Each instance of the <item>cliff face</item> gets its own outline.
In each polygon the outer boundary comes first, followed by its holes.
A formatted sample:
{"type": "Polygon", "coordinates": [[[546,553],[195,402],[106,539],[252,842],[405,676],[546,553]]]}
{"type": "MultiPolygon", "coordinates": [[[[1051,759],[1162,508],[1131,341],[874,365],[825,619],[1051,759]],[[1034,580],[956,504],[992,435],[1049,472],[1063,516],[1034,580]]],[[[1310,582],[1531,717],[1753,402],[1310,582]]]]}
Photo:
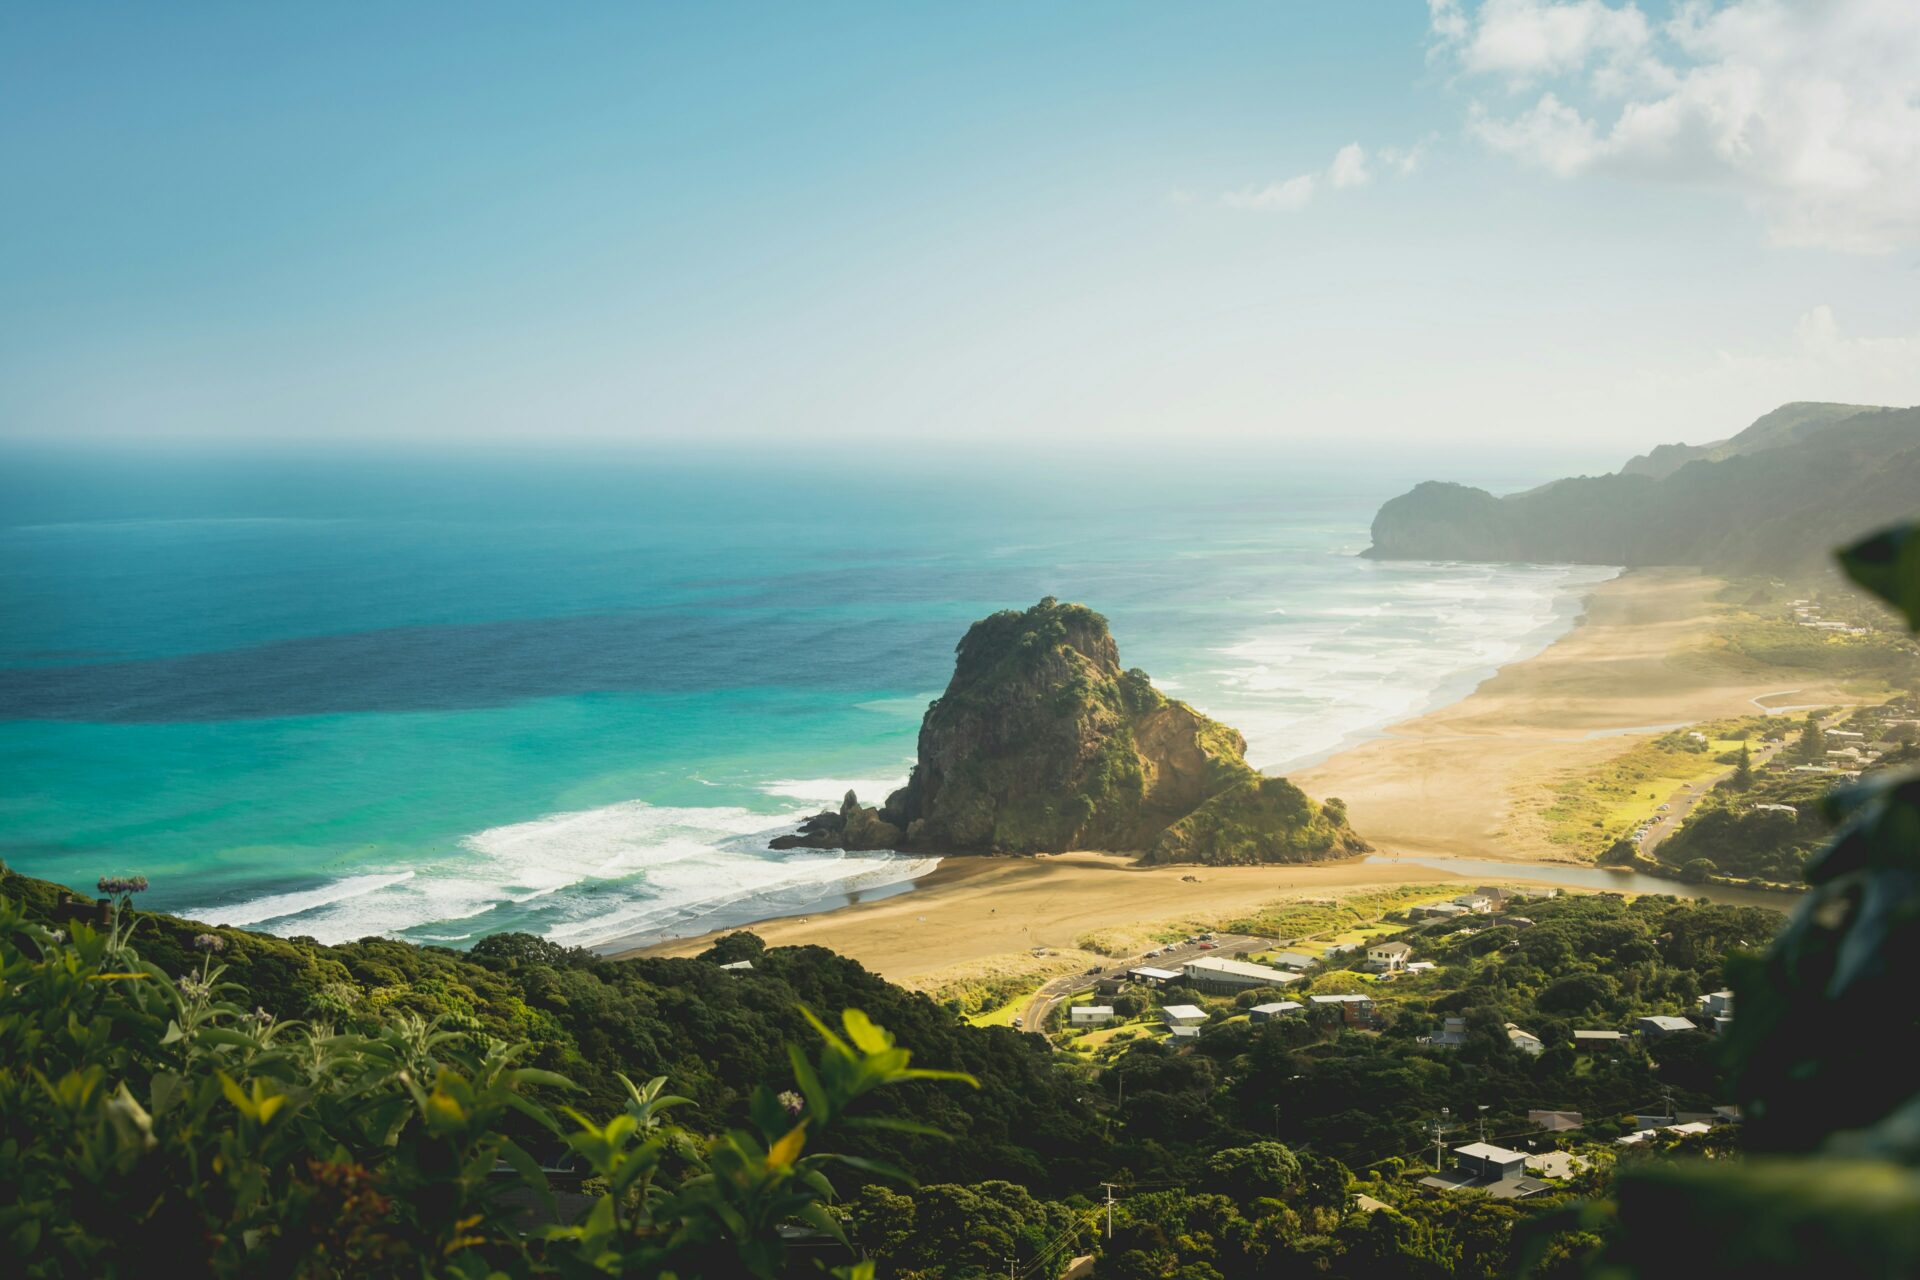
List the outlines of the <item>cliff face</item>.
{"type": "Polygon", "coordinates": [[[919,849],[946,852],[1036,852],[1086,848],[1142,851],[1157,861],[1305,861],[1363,849],[1338,807],[1318,808],[1282,779],[1264,779],[1245,762],[1242,735],[1155,691],[1144,671],[1124,669],[1104,618],[1084,607],[1048,599],[1023,612],[1005,611],[974,624],[959,644],[953,680],[922,721],[917,764],[908,783],[877,809],[862,808],[850,794],[840,813],[819,815],[783,846],[919,849]]]}
{"type": "Polygon", "coordinates": [[[1373,524],[1372,558],[1701,566],[1710,570],[1792,572],[1824,565],[1828,549],[1910,514],[1920,475],[1920,409],[1858,409],[1854,406],[1795,404],[1769,414],[1728,442],[1695,450],[1676,445],[1635,460],[1619,474],[1568,479],[1506,497],[1456,484],[1426,482],[1383,505],[1373,524]]]}

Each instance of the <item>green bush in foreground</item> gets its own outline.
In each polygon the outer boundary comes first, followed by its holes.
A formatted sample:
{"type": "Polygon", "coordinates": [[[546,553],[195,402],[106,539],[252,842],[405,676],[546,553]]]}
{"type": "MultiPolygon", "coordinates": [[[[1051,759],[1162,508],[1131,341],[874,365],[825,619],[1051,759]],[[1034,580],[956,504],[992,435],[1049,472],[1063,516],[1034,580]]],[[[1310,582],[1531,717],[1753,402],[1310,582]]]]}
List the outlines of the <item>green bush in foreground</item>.
{"type": "Polygon", "coordinates": [[[969,1076],[911,1068],[909,1053],[855,1009],[841,1015],[844,1036],[808,1015],[824,1042],[817,1060],[789,1049],[798,1091],[756,1090],[749,1127],[707,1137],[662,1119],[683,1100],[665,1094],[665,1079],[627,1085],[626,1107],[602,1124],[547,1100],[574,1091],[566,1077],[517,1064],[524,1046],[446,1028],[405,1012],[355,1029],[286,1021],[232,1002],[216,934],[203,935],[197,972],[171,976],[132,947],[129,902],[139,882],[102,883],[122,896],[108,928],[75,921],[68,932],[30,921],[17,903],[0,898],[0,1248],[25,1277],[168,1275],[295,1277],[780,1276],[796,1273],[782,1230],[797,1226],[821,1243],[838,1242],[839,1276],[871,1273],[850,1260],[826,1171],[836,1159],[885,1176],[886,1165],[812,1149],[827,1129],[868,1126],[927,1133],[912,1121],[848,1114],[872,1090],[910,1080],[971,1080],[969,1076]],[[570,1154],[590,1193],[585,1210],[563,1223],[536,1149],[570,1154]]]}

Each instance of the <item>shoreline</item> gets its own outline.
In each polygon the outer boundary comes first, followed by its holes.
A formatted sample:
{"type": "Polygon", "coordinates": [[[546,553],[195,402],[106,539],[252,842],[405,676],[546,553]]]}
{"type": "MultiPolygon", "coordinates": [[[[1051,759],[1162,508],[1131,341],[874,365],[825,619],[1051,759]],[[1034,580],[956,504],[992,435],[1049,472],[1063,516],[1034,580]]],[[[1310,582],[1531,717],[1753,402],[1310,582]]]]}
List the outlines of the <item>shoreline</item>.
{"type": "MultiPolygon", "coordinates": [[[[1834,702],[1852,701],[1834,682],[1785,669],[1762,680],[1713,649],[1715,578],[1676,568],[1627,570],[1586,590],[1575,625],[1540,651],[1499,668],[1459,699],[1404,720],[1289,776],[1313,797],[1345,799],[1356,830],[1376,847],[1372,859],[1258,867],[1134,866],[1132,856],[1086,852],[1020,857],[951,855],[905,891],[811,915],[783,917],[614,952],[618,955],[693,955],[720,933],[748,927],[771,945],[823,945],[856,959],[892,981],[1005,963],[1039,948],[1073,951],[1082,936],[1101,929],[1140,929],[1197,916],[1228,917],[1280,899],[1405,883],[1455,883],[1472,878],[1416,859],[1460,859],[1512,868],[1503,878],[1528,882],[1527,867],[1591,865],[1551,845],[1526,804],[1568,769],[1589,768],[1674,725],[1753,713],[1760,699],[1787,693],[1834,702]]],[[[1699,890],[1675,881],[1671,892],[1699,890]]]]}

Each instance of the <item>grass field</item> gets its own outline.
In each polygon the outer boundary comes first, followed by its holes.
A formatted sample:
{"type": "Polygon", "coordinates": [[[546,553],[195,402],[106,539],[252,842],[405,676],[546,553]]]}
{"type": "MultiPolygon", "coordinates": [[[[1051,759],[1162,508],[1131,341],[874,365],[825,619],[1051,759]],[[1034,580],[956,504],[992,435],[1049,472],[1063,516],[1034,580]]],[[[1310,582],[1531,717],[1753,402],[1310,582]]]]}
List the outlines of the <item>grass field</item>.
{"type": "Polygon", "coordinates": [[[1795,722],[1788,718],[1756,716],[1733,721],[1708,722],[1692,730],[1678,730],[1632,746],[1596,770],[1566,776],[1553,783],[1545,800],[1543,813],[1552,843],[1595,856],[1639,825],[1658,816],[1660,806],[1686,785],[1727,772],[1732,767],[1720,757],[1739,751],[1743,745],[1758,748],[1767,732],[1786,732],[1795,722]],[[1689,737],[1691,731],[1708,735],[1704,746],[1689,737]]]}

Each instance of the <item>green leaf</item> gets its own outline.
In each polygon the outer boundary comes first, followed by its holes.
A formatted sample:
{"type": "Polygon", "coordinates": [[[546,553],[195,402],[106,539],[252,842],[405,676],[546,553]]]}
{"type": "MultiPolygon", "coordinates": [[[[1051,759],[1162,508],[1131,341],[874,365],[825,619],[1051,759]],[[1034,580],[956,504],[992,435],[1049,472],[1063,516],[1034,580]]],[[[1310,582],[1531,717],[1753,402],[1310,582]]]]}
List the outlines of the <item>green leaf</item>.
{"type": "Polygon", "coordinates": [[[533,1191],[541,1207],[550,1219],[558,1220],[558,1211],[548,1179],[536,1160],[526,1151],[510,1139],[501,1139],[500,1156],[519,1174],[521,1181],[533,1191]]]}
{"type": "Polygon", "coordinates": [[[1903,524],[1877,533],[1839,552],[1838,558],[1843,569],[1853,581],[1889,603],[1903,615],[1912,629],[1920,630],[1920,533],[1913,524],[1903,524]]]}
{"type": "Polygon", "coordinates": [[[884,1053],[893,1048],[892,1038],[883,1030],[874,1024],[863,1011],[851,1007],[842,1011],[842,1021],[853,1044],[863,1052],[870,1055],[884,1053]]]}

